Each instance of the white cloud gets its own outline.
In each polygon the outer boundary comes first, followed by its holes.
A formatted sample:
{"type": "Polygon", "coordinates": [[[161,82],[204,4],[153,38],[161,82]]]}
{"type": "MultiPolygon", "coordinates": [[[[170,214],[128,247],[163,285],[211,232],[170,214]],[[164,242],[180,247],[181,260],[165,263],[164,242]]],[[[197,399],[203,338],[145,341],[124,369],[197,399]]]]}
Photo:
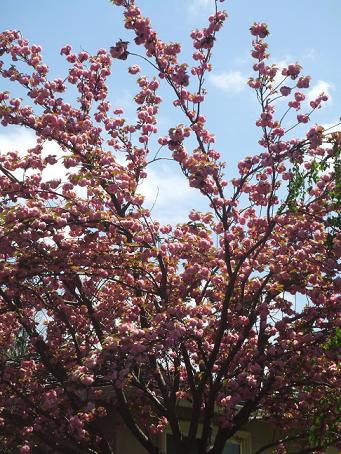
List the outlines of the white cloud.
{"type": "MultiPolygon", "coordinates": [[[[152,218],[158,221],[162,224],[175,224],[188,221],[188,214],[193,208],[205,210],[208,208],[204,204],[204,198],[196,189],[189,187],[187,180],[174,164],[167,165],[160,163],[157,167],[149,168],[147,177],[143,182],[139,188],[139,192],[145,196],[144,206],[151,210],[152,218]]],[[[21,128],[16,129],[5,134],[0,134],[0,155],[11,151],[18,151],[21,156],[25,156],[28,149],[36,146],[36,137],[31,131],[21,128]]],[[[63,165],[62,158],[64,153],[57,143],[53,141],[47,141],[44,146],[43,155],[51,154],[56,155],[59,160],[56,164],[47,166],[43,173],[43,180],[60,179],[66,182],[68,170],[63,165]]],[[[76,187],[77,193],[81,198],[86,198],[86,188],[80,187],[76,187]]],[[[14,173],[17,178],[22,178],[23,172],[19,170],[14,173]]],[[[126,163],[122,157],[119,161],[123,166],[126,163]]],[[[25,175],[30,174],[28,170],[25,175]]]]}
{"type": "Polygon", "coordinates": [[[322,125],[327,133],[330,133],[341,132],[341,123],[329,123],[327,124],[322,124],[322,125]]]}
{"type": "Polygon", "coordinates": [[[280,59],[274,59],[272,63],[273,64],[275,64],[278,69],[278,71],[276,77],[277,78],[279,79],[278,82],[284,79],[284,77],[281,73],[283,69],[289,65],[291,61],[291,58],[288,56],[285,57],[280,59]]]}
{"type": "Polygon", "coordinates": [[[323,92],[328,96],[330,102],[332,99],[330,93],[330,89],[332,89],[333,85],[327,82],[322,80],[318,80],[316,84],[307,92],[306,96],[308,101],[311,101],[315,99],[323,92]]]}
{"type": "Polygon", "coordinates": [[[316,60],[316,49],[312,48],[311,48],[303,55],[303,59],[308,60],[312,60],[312,61],[316,60]]]}
{"type": "MultiPolygon", "coordinates": [[[[30,131],[23,128],[19,128],[14,131],[8,132],[10,133],[0,135],[0,153],[6,153],[10,151],[17,151],[22,158],[27,154],[27,150],[34,147],[36,144],[36,136],[30,131]]],[[[64,153],[58,144],[54,141],[45,141],[42,154],[43,158],[48,155],[55,155],[58,160],[58,163],[46,167],[43,172],[43,181],[46,181],[58,178],[65,182],[66,178],[66,170],[62,163],[62,159],[64,153]]],[[[22,176],[23,171],[16,170],[15,174],[18,178],[22,176]]],[[[27,170],[26,175],[32,174],[34,172],[27,170]]]]}
{"type": "Polygon", "coordinates": [[[188,8],[189,13],[193,15],[199,15],[202,10],[206,10],[209,6],[214,6],[214,4],[213,0],[191,0],[191,1],[188,8]]]}
{"type": "Polygon", "coordinates": [[[115,97],[112,104],[114,109],[119,108],[123,108],[125,112],[125,114],[128,110],[130,112],[131,111],[135,113],[136,109],[135,106],[137,105],[133,103],[134,95],[134,94],[127,89],[125,89],[121,91],[119,95],[115,96],[115,97]]]}
{"type": "Polygon", "coordinates": [[[184,222],[188,219],[188,214],[192,208],[196,207],[198,210],[203,198],[196,189],[191,188],[183,175],[177,172],[174,167],[170,168],[165,165],[160,165],[156,170],[149,168],[147,177],[140,186],[139,191],[145,198],[144,207],[152,210],[151,213],[152,218],[158,221],[162,224],[173,224],[184,222]]]}
{"type": "MultiPolygon", "coordinates": [[[[27,154],[27,150],[36,146],[36,136],[32,131],[19,127],[5,134],[0,134],[0,154],[4,154],[10,151],[17,151],[21,157],[25,157],[27,154]]],[[[43,147],[42,156],[54,155],[58,161],[56,164],[46,166],[42,173],[42,181],[48,181],[56,179],[59,179],[63,182],[67,181],[67,176],[69,172],[64,166],[63,161],[63,156],[66,154],[55,141],[46,141],[43,147]]],[[[76,189],[79,197],[86,198],[86,189],[78,186],[76,189]]],[[[12,173],[20,180],[23,178],[24,171],[19,169],[12,173]]],[[[28,169],[24,174],[27,176],[34,174],[35,170],[28,169]]]]}
{"type": "MultiPolygon", "coordinates": [[[[281,75],[283,68],[287,67],[290,62],[290,58],[291,57],[287,56],[281,59],[274,59],[272,63],[275,64],[278,69],[277,73],[272,84],[274,88],[280,85],[281,86],[286,85],[285,81],[282,85],[282,83],[284,80],[285,76],[281,75]]],[[[281,102],[284,99],[286,98],[281,98],[281,102]]],[[[278,87],[277,92],[279,89],[278,87]]]]}
{"type": "Polygon", "coordinates": [[[9,151],[18,151],[21,157],[23,156],[28,148],[31,148],[35,146],[36,142],[34,134],[28,130],[23,128],[15,128],[17,129],[5,133],[0,135],[0,153],[5,153],[9,151]]]}
{"type": "MultiPolygon", "coordinates": [[[[341,132],[341,122],[339,123],[334,123],[322,124],[323,127],[326,135],[331,135],[332,133],[341,132]]],[[[330,170],[334,169],[334,162],[332,161],[330,162],[329,163],[328,167],[326,170],[327,174],[330,170]]],[[[321,146],[326,149],[330,149],[332,146],[333,145],[329,143],[325,143],[321,146]]]]}
{"type": "Polygon", "coordinates": [[[246,77],[239,71],[230,71],[228,72],[224,72],[220,74],[216,75],[212,74],[210,77],[210,82],[219,89],[227,93],[239,93],[245,89],[247,85],[246,84],[246,77]]]}
{"type": "Polygon", "coordinates": [[[279,59],[275,59],[273,60],[273,64],[274,64],[279,68],[279,72],[280,72],[286,67],[290,64],[291,58],[290,56],[286,56],[286,57],[279,59]]]}

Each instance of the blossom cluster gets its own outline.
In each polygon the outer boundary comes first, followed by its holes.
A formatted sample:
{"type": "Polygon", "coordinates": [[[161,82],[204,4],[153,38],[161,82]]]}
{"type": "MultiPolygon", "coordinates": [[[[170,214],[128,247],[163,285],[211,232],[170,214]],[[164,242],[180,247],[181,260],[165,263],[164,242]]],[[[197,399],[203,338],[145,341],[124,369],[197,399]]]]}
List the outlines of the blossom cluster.
{"type": "Polygon", "coordinates": [[[312,125],[301,139],[289,132],[311,121],[312,114],[328,99],[323,92],[306,107],[306,93],[311,81],[297,62],[280,69],[269,61],[266,24],[256,22],[251,28],[255,76],[248,81],[261,105],[256,124],[260,133],[257,151],[239,162],[237,176],[229,181],[224,174],[225,165],[203,112],[205,96],[204,75],[212,69],[210,60],[217,34],[228,15],[217,6],[206,27],[192,31],[194,67],[181,61],[181,44],[163,42],[133,0],[112,0],[115,5],[123,8],[126,28],[135,34],[135,45],[144,47],[144,63],[152,64],[157,73],[151,77],[144,76],[129,43],[120,40],[108,51],[100,48],[94,56],[66,45],[60,51],[70,67],[65,79],[49,78],[49,68],[43,63],[40,46],[30,44],[16,30],[0,33],[0,76],[20,86],[26,93],[25,100],[0,91],[0,125],[30,128],[36,136],[36,145],[23,152],[15,150],[0,154],[0,425],[5,426],[2,442],[9,452],[107,452],[112,441],[105,427],[116,424],[117,413],[149,453],[157,452],[153,439],[169,425],[181,450],[186,448],[186,437],[180,434],[175,408],[187,399],[193,407],[192,442],[203,420],[203,442],[208,449],[211,422],[218,416],[219,433],[213,441],[216,451],[261,407],[265,418],[285,429],[299,428],[304,444],[315,417],[324,418],[321,440],[329,439],[337,417],[331,403],[341,379],[334,339],[340,316],[339,300],[341,236],[335,216],[339,201],[339,167],[340,133],[330,134],[320,125],[312,125]],[[148,177],[149,164],[157,164],[158,153],[176,162],[189,184],[208,200],[208,213],[191,210],[185,223],[161,225],[146,209],[139,185],[148,177]],[[111,105],[108,87],[112,64],[126,64],[129,75],[136,76],[136,119],[129,122],[122,107],[111,105]],[[159,136],[160,84],[169,86],[184,123],[169,125],[167,135],[159,136]],[[59,155],[45,152],[47,140],[58,145],[59,155]],[[74,103],[66,101],[69,91],[78,95],[74,103]],[[323,401],[325,410],[321,417],[319,401],[323,401]],[[293,123],[285,123],[292,113],[293,123]],[[62,164],[64,175],[57,174],[62,164]]]}

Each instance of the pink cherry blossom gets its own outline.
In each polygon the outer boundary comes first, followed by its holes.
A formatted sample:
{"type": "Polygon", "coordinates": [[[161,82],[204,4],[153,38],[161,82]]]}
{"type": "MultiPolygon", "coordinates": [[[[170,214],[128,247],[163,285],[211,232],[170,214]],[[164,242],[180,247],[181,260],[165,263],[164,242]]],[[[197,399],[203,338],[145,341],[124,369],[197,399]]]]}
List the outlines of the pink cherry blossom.
{"type": "MultiPolygon", "coordinates": [[[[0,126],[30,129],[36,142],[26,150],[11,149],[0,154],[0,406],[1,446],[4,452],[108,452],[114,434],[123,426],[149,454],[160,454],[158,437],[167,429],[173,434],[177,452],[190,452],[200,430],[202,454],[221,454],[226,441],[260,415],[274,428],[274,433],[297,434],[297,452],[308,452],[317,426],[320,448],[340,447],[336,402],[341,382],[336,330],[340,325],[340,273],[341,236],[336,216],[338,208],[338,157],[341,135],[314,123],[302,136],[298,133],[328,98],[324,92],[310,102],[311,111],[303,113],[310,78],[298,63],[289,65],[281,71],[271,60],[267,41],[268,27],[263,23],[252,24],[251,76],[248,83],[260,105],[255,120],[259,142],[237,163],[235,176],[230,178],[229,169],[234,167],[234,150],[226,150],[227,164],[209,118],[205,116],[207,74],[214,69],[212,56],[227,15],[218,2],[203,26],[190,32],[192,50],[184,52],[180,42],[164,42],[134,0],[111,0],[122,12],[131,43],[120,40],[108,50],[100,49],[93,54],[65,45],[60,51],[69,69],[58,79],[43,61],[41,46],[29,43],[16,29],[0,33],[0,76],[18,88],[0,92],[0,126]],[[158,220],[157,211],[145,201],[142,189],[160,165],[179,172],[202,200],[205,211],[192,209],[180,223],[158,220]],[[118,64],[135,76],[136,92],[131,102],[137,113],[130,119],[123,108],[111,105],[112,73],[118,64]],[[190,406],[189,432],[182,432],[181,406],[190,406]],[[160,102],[173,113],[166,129],[160,120],[160,102]],[[48,151],[50,141],[58,148],[55,153],[48,151]]],[[[272,448],[285,453],[289,444],[277,437],[272,448]]],[[[250,126],[244,117],[236,134],[242,135],[250,126]]],[[[170,217],[179,207],[168,206],[170,217]]]]}

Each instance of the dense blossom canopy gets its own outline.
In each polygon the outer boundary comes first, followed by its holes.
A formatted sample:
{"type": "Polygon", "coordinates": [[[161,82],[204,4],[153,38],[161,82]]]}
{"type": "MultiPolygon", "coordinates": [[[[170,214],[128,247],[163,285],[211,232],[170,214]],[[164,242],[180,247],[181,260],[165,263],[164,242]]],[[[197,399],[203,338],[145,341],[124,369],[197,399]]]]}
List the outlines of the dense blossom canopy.
{"type": "Polygon", "coordinates": [[[304,92],[311,82],[297,62],[281,69],[269,63],[266,24],[256,23],[251,27],[254,76],[247,81],[259,100],[260,114],[257,123],[261,135],[253,154],[238,163],[239,174],[229,182],[224,178],[224,166],[204,116],[205,76],[212,68],[210,61],[216,37],[227,17],[218,0],[205,28],[192,31],[193,60],[188,64],[181,61],[181,44],[162,42],[133,0],[113,0],[124,11],[125,27],[135,34],[135,44],[145,48],[140,63],[154,66],[155,77],[139,75],[138,56],[130,51],[134,45],[120,40],[108,51],[101,48],[95,55],[73,51],[69,44],[60,51],[70,65],[66,79],[49,79],[49,68],[42,61],[40,45],[32,45],[15,30],[0,33],[0,76],[20,86],[27,100],[0,91],[0,118],[2,126],[18,125],[34,131],[37,145],[25,151],[0,152],[0,364],[0,439],[5,453],[115,453],[112,435],[118,415],[149,453],[159,453],[154,436],[170,426],[178,452],[189,453],[195,439],[200,438],[199,453],[220,454],[226,441],[257,413],[284,431],[283,440],[274,440],[282,453],[289,438],[306,450],[317,451],[328,445],[340,443],[336,403],[341,382],[337,358],[339,337],[340,303],[337,296],[341,286],[338,261],[341,249],[340,220],[340,135],[313,124],[302,139],[292,135],[294,126],[311,121],[312,114],[328,99],[324,92],[307,106],[304,92]],[[186,223],[165,226],[151,218],[138,187],[148,176],[148,165],[164,158],[175,160],[191,187],[195,188],[208,200],[209,212],[190,211],[186,223]],[[122,109],[111,107],[107,84],[114,58],[137,80],[136,121],[128,123],[122,109]],[[171,125],[167,136],[158,134],[159,83],[167,85],[174,97],[172,107],[183,114],[183,124],[171,125]],[[189,433],[181,433],[178,409],[187,400],[192,408],[189,433]],[[46,153],[46,144],[51,140],[60,147],[60,155],[46,153]],[[74,106],[64,99],[67,89],[79,92],[74,106]],[[46,178],[46,171],[62,166],[65,174],[46,178]],[[214,438],[210,437],[213,421],[219,428],[214,438]],[[285,120],[294,113],[294,122],[287,126],[285,120]]]}

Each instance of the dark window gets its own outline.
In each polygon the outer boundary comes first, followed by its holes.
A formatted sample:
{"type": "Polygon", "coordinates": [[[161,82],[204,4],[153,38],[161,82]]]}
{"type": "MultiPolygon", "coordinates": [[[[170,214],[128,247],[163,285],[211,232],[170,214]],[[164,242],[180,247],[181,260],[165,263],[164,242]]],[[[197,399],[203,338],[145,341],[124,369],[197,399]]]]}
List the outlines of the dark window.
{"type": "MultiPolygon", "coordinates": [[[[223,454],[240,454],[240,445],[236,443],[227,442],[224,447],[223,454]]],[[[172,434],[167,434],[166,437],[166,444],[167,454],[177,454],[176,451],[174,440],[174,438],[172,434]]],[[[194,445],[190,453],[191,454],[197,454],[198,448],[198,440],[196,440],[194,445]]]]}
{"type": "Polygon", "coordinates": [[[240,445],[236,443],[227,442],[225,445],[223,452],[223,454],[240,454],[240,445]]]}
{"type": "MultiPolygon", "coordinates": [[[[176,451],[174,440],[174,438],[172,434],[167,434],[166,442],[167,444],[167,454],[177,454],[176,451]]],[[[192,449],[191,450],[190,454],[196,454],[198,449],[198,440],[195,440],[195,443],[192,449]]]]}

